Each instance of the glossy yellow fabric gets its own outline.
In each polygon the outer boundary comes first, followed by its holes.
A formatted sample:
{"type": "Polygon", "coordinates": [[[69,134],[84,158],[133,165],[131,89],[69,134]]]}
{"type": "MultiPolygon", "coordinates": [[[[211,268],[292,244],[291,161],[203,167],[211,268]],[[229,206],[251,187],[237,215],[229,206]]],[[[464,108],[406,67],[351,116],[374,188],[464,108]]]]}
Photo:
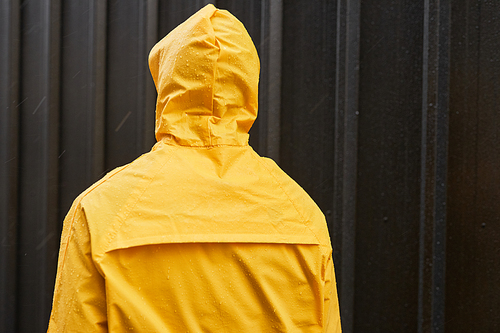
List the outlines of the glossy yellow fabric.
{"type": "Polygon", "coordinates": [[[308,195],[271,160],[258,156],[248,144],[248,131],[256,117],[259,64],[257,53],[243,25],[229,13],[209,4],[174,30],[154,47],[150,55],[150,67],[158,92],[156,127],[157,143],[151,151],[125,166],[111,172],[76,199],[64,222],[56,283],[48,332],[340,332],[340,320],[330,241],[324,216],[308,195]]]}

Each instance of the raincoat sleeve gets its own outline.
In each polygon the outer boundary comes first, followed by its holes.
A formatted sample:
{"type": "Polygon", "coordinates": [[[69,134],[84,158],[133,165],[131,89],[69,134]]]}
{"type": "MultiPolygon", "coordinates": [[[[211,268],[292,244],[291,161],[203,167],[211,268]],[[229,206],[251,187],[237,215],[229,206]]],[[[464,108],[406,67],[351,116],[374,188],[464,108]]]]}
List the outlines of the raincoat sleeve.
{"type": "Polygon", "coordinates": [[[325,314],[326,318],[325,319],[326,326],[325,327],[325,332],[332,333],[341,333],[341,326],[339,308],[335,275],[332,255],[330,255],[327,260],[325,274],[325,296],[324,300],[325,314]]]}
{"type": "Polygon", "coordinates": [[[62,234],[52,311],[48,328],[48,332],[107,332],[106,301],[104,280],[96,268],[91,255],[90,236],[83,209],[75,202],[65,219],[62,234]]]}

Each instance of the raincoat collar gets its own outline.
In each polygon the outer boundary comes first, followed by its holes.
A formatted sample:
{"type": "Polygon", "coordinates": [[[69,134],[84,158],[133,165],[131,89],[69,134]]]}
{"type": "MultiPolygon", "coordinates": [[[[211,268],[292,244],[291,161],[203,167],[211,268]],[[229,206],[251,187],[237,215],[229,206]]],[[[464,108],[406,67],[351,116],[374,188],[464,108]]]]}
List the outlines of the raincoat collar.
{"type": "Polygon", "coordinates": [[[217,9],[211,4],[204,7],[175,29],[153,47],[149,56],[149,64],[158,94],[156,109],[156,126],[155,131],[157,140],[185,146],[248,145],[248,132],[257,116],[258,98],[258,85],[260,65],[255,47],[243,24],[227,11],[217,9]]]}

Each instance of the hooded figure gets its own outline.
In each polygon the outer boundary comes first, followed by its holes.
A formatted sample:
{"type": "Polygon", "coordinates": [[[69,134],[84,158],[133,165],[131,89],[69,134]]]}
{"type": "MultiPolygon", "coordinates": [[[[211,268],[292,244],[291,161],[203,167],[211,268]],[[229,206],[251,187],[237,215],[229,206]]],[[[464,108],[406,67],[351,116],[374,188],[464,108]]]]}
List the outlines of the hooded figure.
{"type": "Polygon", "coordinates": [[[158,93],[156,116],[156,143],[152,150],[125,166],[116,169],[78,196],[64,222],[49,332],[253,332],[340,332],[340,320],[330,241],[324,216],[308,195],[271,160],[258,156],[248,144],[248,132],[257,114],[259,62],[256,50],[242,23],[226,11],[207,5],[175,29],[152,49],[149,59],[150,68],[158,93]]]}

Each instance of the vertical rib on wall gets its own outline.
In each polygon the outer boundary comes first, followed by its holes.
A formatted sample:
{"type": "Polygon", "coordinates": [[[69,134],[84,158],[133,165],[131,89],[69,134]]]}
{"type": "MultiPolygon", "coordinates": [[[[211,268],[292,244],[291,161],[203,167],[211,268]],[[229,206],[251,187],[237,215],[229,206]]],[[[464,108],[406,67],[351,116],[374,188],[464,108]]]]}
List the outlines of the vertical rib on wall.
{"type": "Polygon", "coordinates": [[[0,3],[0,63],[0,332],[14,332],[16,328],[17,300],[16,294],[17,278],[17,246],[18,224],[18,172],[19,158],[18,154],[19,134],[19,121],[18,117],[19,97],[19,58],[20,10],[18,1],[5,1],[0,3]]]}
{"type": "Polygon", "coordinates": [[[337,277],[343,332],[352,332],[354,323],[355,274],[356,216],[356,203],[358,148],[359,84],[360,20],[360,1],[346,1],[340,0],[337,2],[336,51],[335,96],[335,106],[334,110],[335,118],[334,142],[333,195],[333,227],[329,227],[333,232],[334,255],[337,277]]]}
{"type": "Polygon", "coordinates": [[[421,193],[419,287],[419,332],[443,332],[445,320],[444,316],[445,300],[445,251],[446,229],[446,186],[448,139],[449,87],[449,58],[450,4],[447,0],[426,0],[424,10],[423,76],[422,97],[422,142],[421,165],[421,193]]]}

